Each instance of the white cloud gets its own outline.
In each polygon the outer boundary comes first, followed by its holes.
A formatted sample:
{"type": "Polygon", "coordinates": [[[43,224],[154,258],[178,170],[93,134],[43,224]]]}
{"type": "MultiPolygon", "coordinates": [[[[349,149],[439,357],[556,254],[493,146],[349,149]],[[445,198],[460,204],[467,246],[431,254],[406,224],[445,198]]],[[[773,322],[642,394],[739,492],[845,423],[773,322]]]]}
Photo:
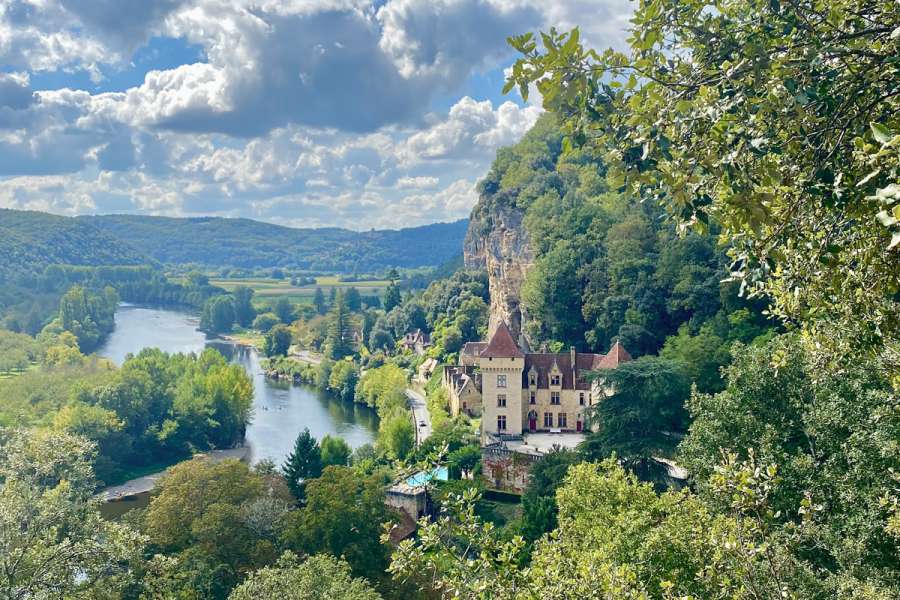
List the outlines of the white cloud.
{"type": "Polygon", "coordinates": [[[583,37],[597,46],[622,45],[623,27],[632,8],[622,0],[390,0],[377,3],[359,0],[0,0],[0,62],[16,71],[0,75],[0,205],[33,208],[63,213],[125,211],[178,215],[210,213],[364,228],[463,217],[475,201],[474,182],[486,172],[497,148],[517,141],[542,113],[537,106],[462,97],[441,114],[432,108],[475,74],[504,67],[513,57],[504,37],[522,31],[584,23],[583,37]],[[123,67],[142,44],[155,35],[181,38],[200,47],[204,61],[146,73],[140,85],[115,93],[32,89],[35,72],[84,69],[99,79],[107,66],[123,67]]]}

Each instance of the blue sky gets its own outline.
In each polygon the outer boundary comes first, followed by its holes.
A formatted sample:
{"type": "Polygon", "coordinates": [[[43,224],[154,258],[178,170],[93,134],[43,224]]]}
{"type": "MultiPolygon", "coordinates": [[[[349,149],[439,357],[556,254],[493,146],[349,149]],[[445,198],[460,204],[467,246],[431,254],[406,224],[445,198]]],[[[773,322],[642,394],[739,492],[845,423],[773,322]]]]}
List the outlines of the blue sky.
{"type": "Polygon", "coordinates": [[[0,0],[0,206],[73,214],[121,212],[178,216],[211,215],[248,217],[295,226],[398,227],[465,217],[476,200],[475,183],[487,170],[498,147],[516,142],[541,114],[540,107],[500,93],[506,69],[515,58],[504,42],[509,34],[580,24],[583,37],[596,47],[622,46],[632,5],[626,0],[207,0],[0,0]]]}

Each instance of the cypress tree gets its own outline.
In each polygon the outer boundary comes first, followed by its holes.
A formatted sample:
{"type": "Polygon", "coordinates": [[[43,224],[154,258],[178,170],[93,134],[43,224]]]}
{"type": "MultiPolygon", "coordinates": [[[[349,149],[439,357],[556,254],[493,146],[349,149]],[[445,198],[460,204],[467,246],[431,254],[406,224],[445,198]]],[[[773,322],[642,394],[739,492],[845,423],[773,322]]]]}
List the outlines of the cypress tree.
{"type": "Polygon", "coordinates": [[[313,302],[316,312],[320,315],[324,315],[327,311],[327,307],[324,294],[321,288],[317,287],[315,291],[313,302]]]}
{"type": "Polygon", "coordinates": [[[353,354],[352,334],[352,326],[349,312],[344,299],[343,294],[339,293],[336,296],[331,312],[330,319],[326,341],[326,355],[333,360],[337,360],[353,354]]]}

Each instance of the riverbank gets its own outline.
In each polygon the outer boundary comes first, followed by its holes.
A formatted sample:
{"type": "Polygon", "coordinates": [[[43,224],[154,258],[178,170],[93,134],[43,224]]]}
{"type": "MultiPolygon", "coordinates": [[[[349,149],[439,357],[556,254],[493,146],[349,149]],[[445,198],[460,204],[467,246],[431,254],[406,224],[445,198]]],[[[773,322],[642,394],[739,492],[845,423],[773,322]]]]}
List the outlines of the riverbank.
{"type": "MultiPolygon", "coordinates": [[[[118,485],[104,488],[97,495],[107,502],[114,502],[152,491],[159,479],[166,473],[167,469],[130,480],[118,485]]],[[[216,450],[198,454],[193,457],[206,457],[214,462],[218,462],[228,459],[248,460],[250,448],[245,446],[240,448],[216,450]]]]}

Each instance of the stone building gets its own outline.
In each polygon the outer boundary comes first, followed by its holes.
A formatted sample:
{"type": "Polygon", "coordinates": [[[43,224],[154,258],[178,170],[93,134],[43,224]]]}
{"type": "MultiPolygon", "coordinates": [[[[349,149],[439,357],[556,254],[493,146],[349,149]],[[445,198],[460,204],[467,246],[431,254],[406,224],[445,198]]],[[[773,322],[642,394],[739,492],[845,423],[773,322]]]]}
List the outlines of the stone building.
{"type": "Polygon", "coordinates": [[[460,366],[445,367],[443,383],[448,392],[452,414],[464,413],[482,415],[482,446],[536,432],[575,433],[585,430],[585,410],[611,391],[602,389],[602,381],[587,381],[587,372],[613,368],[632,359],[623,346],[616,342],[607,354],[579,353],[573,348],[563,353],[525,352],[519,347],[505,323],[500,323],[488,342],[469,343],[460,351],[460,366]]]}
{"type": "Polygon", "coordinates": [[[405,334],[405,335],[401,342],[404,348],[420,356],[424,354],[425,352],[432,344],[430,336],[425,332],[420,329],[415,329],[417,330],[405,334]]]}

